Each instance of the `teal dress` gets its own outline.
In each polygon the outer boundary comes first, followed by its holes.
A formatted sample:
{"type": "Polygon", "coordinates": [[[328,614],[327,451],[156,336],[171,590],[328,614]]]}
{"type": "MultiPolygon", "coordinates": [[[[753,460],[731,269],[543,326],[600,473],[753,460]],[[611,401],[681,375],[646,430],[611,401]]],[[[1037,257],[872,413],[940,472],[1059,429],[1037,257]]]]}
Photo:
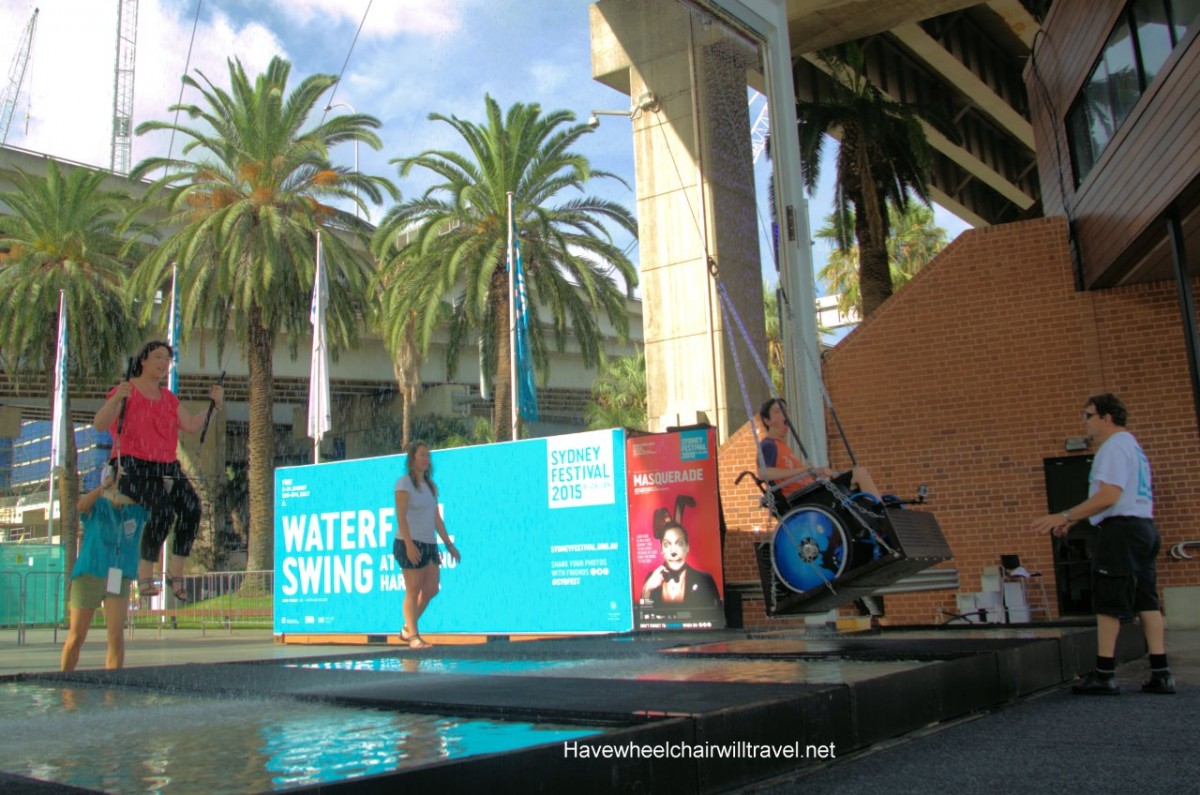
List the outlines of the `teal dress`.
{"type": "Polygon", "coordinates": [[[111,567],[121,568],[124,578],[135,579],[137,575],[141,535],[149,514],[142,506],[134,504],[118,507],[105,497],[100,497],[88,513],[82,516],[83,530],[82,544],[72,574],[72,579],[87,574],[106,578],[111,567]]]}

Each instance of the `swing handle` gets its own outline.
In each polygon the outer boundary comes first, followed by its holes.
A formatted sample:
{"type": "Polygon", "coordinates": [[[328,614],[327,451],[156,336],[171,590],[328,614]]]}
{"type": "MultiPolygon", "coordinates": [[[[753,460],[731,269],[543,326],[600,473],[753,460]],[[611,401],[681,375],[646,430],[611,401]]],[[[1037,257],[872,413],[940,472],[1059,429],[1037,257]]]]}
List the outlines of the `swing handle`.
{"type": "MultiPolygon", "coordinates": [[[[210,399],[204,423],[200,436],[200,444],[202,445],[205,439],[208,428],[215,409],[215,400],[210,399]]],[[[226,371],[222,371],[216,384],[223,387],[226,371]]]]}

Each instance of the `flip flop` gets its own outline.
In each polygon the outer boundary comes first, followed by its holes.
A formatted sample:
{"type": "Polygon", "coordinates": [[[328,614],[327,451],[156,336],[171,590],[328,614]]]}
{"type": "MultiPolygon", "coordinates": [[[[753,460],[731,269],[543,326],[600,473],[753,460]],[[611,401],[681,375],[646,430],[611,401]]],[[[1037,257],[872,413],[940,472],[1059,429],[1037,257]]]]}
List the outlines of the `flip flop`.
{"type": "Polygon", "coordinates": [[[190,601],[184,585],[184,579],[182,576],[176,577],[168,576],[167,583],[176,599],[180,604],[185,604],[190,601]]]}
{"type": "Polygon", "coordinates": [[[425,649],[432,648],[434,645],[426,641],[418,635],[413,635],[409,641],[409,645],[410,649],[425,649]]]}

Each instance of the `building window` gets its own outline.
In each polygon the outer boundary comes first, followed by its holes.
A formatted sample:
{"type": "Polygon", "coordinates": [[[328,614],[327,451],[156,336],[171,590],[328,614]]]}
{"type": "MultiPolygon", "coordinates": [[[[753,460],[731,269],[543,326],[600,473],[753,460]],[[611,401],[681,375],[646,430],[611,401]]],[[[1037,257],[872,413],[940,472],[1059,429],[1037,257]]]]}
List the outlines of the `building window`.
{"type": "Polygon", "coordinates": [[[1109,142],[1153,80],[1174,49],[1195,22],[1200,0],[1133,0],[1125,9],[1111,33],[1088,79],[1068,112],[1066,121],[1076,186],[1084,180],[1109,142]]]}
{"type": "Polygon", "coordinates": [[[1174,0],[1168,4],[1172,12],[1171,17],[1172,28],[1175,42],[1181,41],[1186,35],[1188,31],[1193,29],[1200,19],[1200,0],[1174,0]]]}
{"type": "Polygon", "coordinates": [[[1151,83],[1160,68],[1169,56],[1174,44],[1172,27],[1165,3],[1160,2],[1147,2],[1135,3],[1134,15],[1145,86],[1151,83]]]}

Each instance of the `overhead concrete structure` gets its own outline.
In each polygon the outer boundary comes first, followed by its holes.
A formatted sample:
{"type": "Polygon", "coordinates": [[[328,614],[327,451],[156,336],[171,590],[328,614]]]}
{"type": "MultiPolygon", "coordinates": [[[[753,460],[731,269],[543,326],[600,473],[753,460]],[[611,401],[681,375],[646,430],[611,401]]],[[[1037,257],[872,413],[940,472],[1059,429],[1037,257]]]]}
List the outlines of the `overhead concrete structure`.
{"type": "MultiPolygon", "coordinates": [[[[756,351],[765,349],[749,111],[746,100],[747,73],[762,70],[757,44],[675,2],[628,3],[621,0],[605,0],[591,7],[594,76],[631,96],[643,298],[655,311],[644,317],[650,430],[703,421],[716,425],[723,440],[728,427],[739,427],[747,417],[728,346],[721,343],[724,323],[712,271],[713,267],[739,309],[756,351]]],[[[752,403],[763,395],[765,386],[755,386],[752,403]]]]}
{"type": "MultiPolygon", "coordinates": [[[[960,133],[955,142],[927,127],[935,151],[931,198],[973,224],[985,225],[1037,214],[1040,193],[1022,69],[1039,26],[1036,16],[1046,4],[1003,0],[983,3],[960,0],[859,0],[600,0],[591,7],[593,78],[631,96],[643,287],[646,306],[645,335],[650,424],[654,430],[700,416],[715,423],[722,439],[746,418],[707,263],[712,256],[758,351],[763,352],[756,242],[739,238],[743,216],[754,208],[737,206],[737,200],[755,201],[730,186],[752,185],[750,122],[743,104],[731,102],[737,81],[767,90],[772,116],[776,217],[780,219],[779,278],[795,311],[783,324],[788,396],[814,462],[826,460],[814,314],[799,309],[815,305],[807,207],[800,192],[793,98],[816,99],[829,91],[831,78],[818,67],[817,51],[850,40],[863,40],[868,76],[887,96],[938,110],[960,133]],[[754,56],[737,65],[728,59],[729,41],[744,38],[754,56]],[[771,74],[782,57],[787,64],[786,74],[771,74]]],[[[757,375],[746,377],[753,405],[766,389],[757,375]]]]}
{"type": "Polygon", "coordinates": [[[862,41],[869,78],[887,97],[938,110],[960,133],[956,142],[925,126],[935,153],[931,185],[933,200],[975,226],[988,225],[1035,215],[1040,196],[1029,107],[1022,74],[1048,2],[936,0],[847,2],[843,0],[788,1],[789,34],[795,65],[795,88],[798,98],[813,99],[828,91],[830,78],[818,67],[817,51],[845,42],[862,41]]]}

